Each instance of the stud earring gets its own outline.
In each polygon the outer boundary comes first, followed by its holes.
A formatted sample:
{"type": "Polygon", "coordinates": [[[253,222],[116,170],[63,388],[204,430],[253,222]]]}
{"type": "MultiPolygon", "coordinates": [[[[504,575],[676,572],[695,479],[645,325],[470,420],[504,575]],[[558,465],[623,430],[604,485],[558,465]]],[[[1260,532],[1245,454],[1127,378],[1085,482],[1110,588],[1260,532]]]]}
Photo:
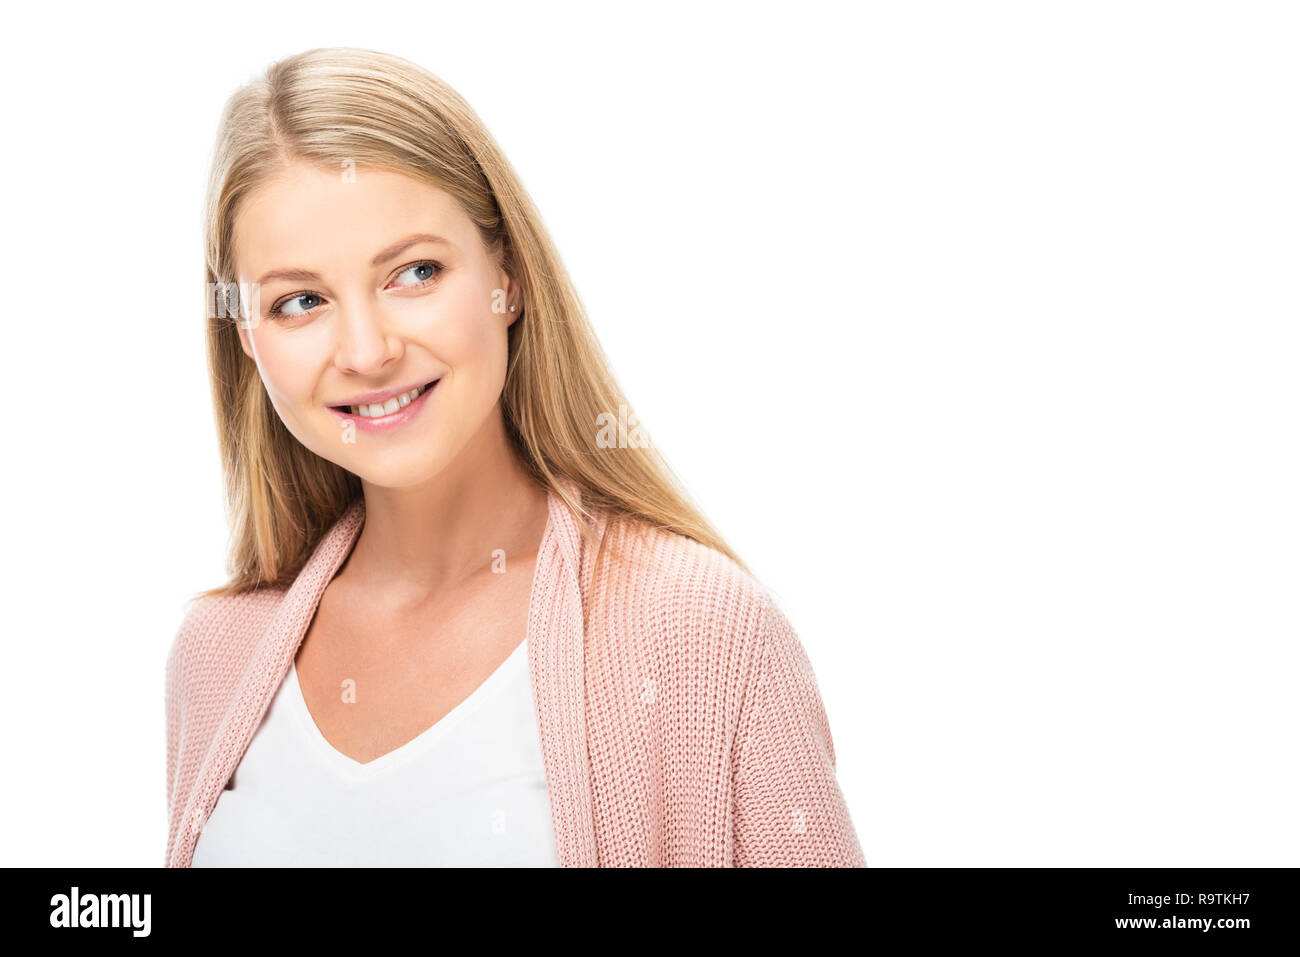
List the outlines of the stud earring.
{"type": "Polygon", "coordinates": [[[515,312],[517,307],[515,305],[511,305],[510,308],[510,312],[515,312]]]}

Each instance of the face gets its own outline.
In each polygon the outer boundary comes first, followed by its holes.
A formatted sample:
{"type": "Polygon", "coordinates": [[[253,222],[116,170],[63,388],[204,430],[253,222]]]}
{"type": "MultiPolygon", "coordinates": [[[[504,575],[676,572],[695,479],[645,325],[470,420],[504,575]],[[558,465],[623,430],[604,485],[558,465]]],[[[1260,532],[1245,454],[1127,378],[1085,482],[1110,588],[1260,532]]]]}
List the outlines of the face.
{"type": "Polygon", "coordinates": [[[375,485],[394,488],[414,486],[444,470],[498,415],[507,364],[507,328],[519,313],[517,289],[506,272],[489,257],[476,228],[450,193],[400,173],[357,168],[353,177],[299,164],[249,196],[237,216],[234,229],[237,277],[252,314],[239,330],[244,351],[255,360],[269,397],[288,430],[307,448],[375,485]]]}

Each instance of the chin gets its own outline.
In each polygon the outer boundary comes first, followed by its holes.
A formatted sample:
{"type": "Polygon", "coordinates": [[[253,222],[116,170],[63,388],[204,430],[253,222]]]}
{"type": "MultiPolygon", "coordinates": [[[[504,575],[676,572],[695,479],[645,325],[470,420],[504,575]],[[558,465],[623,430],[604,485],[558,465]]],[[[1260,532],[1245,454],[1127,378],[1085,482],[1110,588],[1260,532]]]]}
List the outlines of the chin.
{"type": "Polygon", "coordinates": [[[435,457],[425,454],[409,461],[394,461],[399,456],[387,456],[377,451],[374,455],[360,455],[349,457],[349,461],[335,462],[365,482],[377,487],[397,489],[417,487],[437,477],[447,466],[441,457],[435,457]]]}

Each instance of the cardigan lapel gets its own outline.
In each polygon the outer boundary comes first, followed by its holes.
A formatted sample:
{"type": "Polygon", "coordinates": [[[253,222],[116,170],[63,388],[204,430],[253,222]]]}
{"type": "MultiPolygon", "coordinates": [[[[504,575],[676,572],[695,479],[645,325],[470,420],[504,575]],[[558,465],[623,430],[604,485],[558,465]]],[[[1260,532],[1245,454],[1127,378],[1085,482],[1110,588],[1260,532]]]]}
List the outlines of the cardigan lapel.
{"type": "MultiPolygon", "coordinates": [[[[537,557],[527,625],[528,660],[559,862],[562,867],[594,867],[597,863],[588,748],[586,729],[583,602],[579,578],[581,566],[581,538],[574,520],[554,491],[548,495],[548,527],[537,557]]],[[[573,498],[580,502],[579,491],[574,483],[562,480],[573,498]]]]}
{"type": "MultiPolygon", "coordinates": [[[[583,566],[583,539],[572,516],[554,490],[548,490],[548,520],[535,565],[526,630],[529,667],[560,866],[589,867],[597,863],[585,715],[583,597],[579,579],[583,566]]],[[[300,646],[325,589],[353,547],[365,520],[364,500],[358,498],[324,536],[284,596],[245,669],[233,701],[214,736],[185,809],[176,854],[187,867],[200,832],[230,776],[235,771],[300,646]]],[[[559,479],[576,502],[582,500],[576,482],[559,479]]]]}

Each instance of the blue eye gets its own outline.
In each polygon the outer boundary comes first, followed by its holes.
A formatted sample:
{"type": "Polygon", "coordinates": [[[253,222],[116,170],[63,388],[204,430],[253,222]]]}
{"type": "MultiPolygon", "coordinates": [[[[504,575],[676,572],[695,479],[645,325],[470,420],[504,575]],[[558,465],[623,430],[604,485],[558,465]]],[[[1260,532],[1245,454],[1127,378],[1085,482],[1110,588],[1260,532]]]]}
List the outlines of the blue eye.
{"type": "MultiPolygon", "coordinates": [[[[270,318],[280,319],[305,316],[324,301],[318,294],[307,292],[299,292],[277,302],[269,311],[270,318]],[[299,310],[286,309],[285,307],[297,303],[302,306],[301,300],[316,300],[315,304],[299,310]]],[[[434,261],[422,261],[403,268],[397,275],[399,277],[412,272],[420,273],[413,283],[398,283],[402,288],[418,288],[430,284],[440,276],[446,267],[434,261]]]]}
{"type": "Polygon", "coordinates": [[[441,272],[443,268],[440,264],[432,261],[424,261],[412,265],[403,269],[398,275],[404,275],[409,272],[418,271],[426,271],[423,275],[419,277],[414,285],[419,285],[432,279],[437,277],[441,272]]]}
{"type": "Polygon", "coordinates": [[[284,306],[306,299],[314,299],[319,300],[322,298],[313,293],[299,293],[277,303],[270,311],[273,316],[293,316],[302,315],[309,311],[312,307],[302,310],[302,312],[290,311],[285,311],[284,306]]]}

